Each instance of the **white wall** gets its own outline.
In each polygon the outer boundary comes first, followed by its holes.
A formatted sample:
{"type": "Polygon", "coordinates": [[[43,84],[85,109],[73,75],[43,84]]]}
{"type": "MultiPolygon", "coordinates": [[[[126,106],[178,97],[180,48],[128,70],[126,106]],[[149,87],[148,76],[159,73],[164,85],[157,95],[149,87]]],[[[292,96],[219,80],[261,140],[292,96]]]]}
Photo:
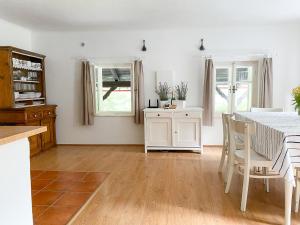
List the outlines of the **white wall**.
{"type": "MultiPolygon", "coordinates": [[[[66,32],[34,32],[32,36],[32,48],[36,51],[47,55],[46,64],[46,74],[48,102],[58,104],[57,133],[58,143],[105,143],[110,144],[131,143],[143,143],[143,127],[135,125],[132,117],[96,117],[94,126],[90,127],[80,126],[81,115],[80,111],[81,105],[80,71],[79,58],[84,57],[123,57],[138,56],[143,58],[145,75],[145,99],[157,99],[154,92],[155,70],[161,70],[170,69],[175,71],[175,82],[183,80],[188,82],[189,90],[187,102],[188,106],[200,106],[202,102],[202,91],[201,58],[197,47],[201,37],[205,37],[205,45],[207,49],[212,49],[216,52],[226,52],[234,56],[234,52],[246,52],[251,53],[259,51],[272,54],[274,61],[274,106],[283,107],[287,110],[291,110],[290,95],[291,88],[300,83],[300,29],[293,27],[262,27],[260,28],[217,28],[193,30],[154,30],[138,31],[66,32]],[[143,54],[140,50],[142,38],[146,40],[148,51],[143,54]],[[86,42],[85,48],[80,46],[80,42],[86,42]]],[[[222,139],[220,122],[214,127],[204,129],[204,144],[220,144],[222,139]]]]}
{"type": "Polygon", "coordinates": [[[31,31],[27,29],[17,25],[11,23],[4,20],[0,19],[0,46],[12,46],[28,50],[31,50],[31,31]]]}
{"type": "Polygon", "coordinates": [[[1,224],[10,225],[15,225],[19,224],[26,225],[32,225],[33,223],[32,209],[31,194],[30,171],[29,143],[27,137],[7,144],[0,145],[0,174],[1,178],[0,207],[0,212],[1,224]]]}

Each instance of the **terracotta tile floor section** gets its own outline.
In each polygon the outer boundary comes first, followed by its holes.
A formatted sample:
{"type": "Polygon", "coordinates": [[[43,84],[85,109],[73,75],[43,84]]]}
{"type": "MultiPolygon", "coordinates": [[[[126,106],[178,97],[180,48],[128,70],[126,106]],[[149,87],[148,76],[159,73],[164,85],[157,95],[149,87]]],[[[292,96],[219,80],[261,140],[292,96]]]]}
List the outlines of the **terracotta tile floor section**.
{"type": "Polygon", "coordinates": [[[34,225],[66,225],[76,213],[81,208],[107,177],[108,173],[100,172],[77,172],[55,171],[43,171],[31,170],[32,196],[33,213],[34,225]]]}

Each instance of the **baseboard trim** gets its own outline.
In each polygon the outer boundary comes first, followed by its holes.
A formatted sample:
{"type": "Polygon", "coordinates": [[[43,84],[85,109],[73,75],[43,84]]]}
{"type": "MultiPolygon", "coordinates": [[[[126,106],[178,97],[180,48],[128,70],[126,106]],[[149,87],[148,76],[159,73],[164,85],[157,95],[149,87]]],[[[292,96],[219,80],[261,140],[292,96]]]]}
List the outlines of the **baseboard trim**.
{"type": "Polygon", "coordinates": [[[90,147],[96,146],[94,147],[100,146],[98,147],[105,146],[144,146],[144,144],[57,144],[57,146],[92,146],[90,147]]]}
{"type": "MultiPolygon", "coordinates": [[[[98,147],[103,146],[140,146],[144,147],[144,144],[57,144],[57,146],[96,146],[94,147],[100,146],[98,147]]],[[[223,147],[223,145],[203,145],[203,147],[223,147]]]]}
{"type": "Polygon", "coordinates": [[[223,147],[223,145],[203,145],[203,147],[223,147]]]}

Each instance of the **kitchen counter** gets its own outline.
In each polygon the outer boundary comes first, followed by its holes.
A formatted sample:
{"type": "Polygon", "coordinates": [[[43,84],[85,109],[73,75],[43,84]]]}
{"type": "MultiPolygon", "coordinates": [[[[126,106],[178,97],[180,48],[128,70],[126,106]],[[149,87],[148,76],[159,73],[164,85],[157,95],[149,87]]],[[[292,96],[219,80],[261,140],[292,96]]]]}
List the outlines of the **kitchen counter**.
{"type": "Polygon", "coordinates": [[[30,153],[28,137],[47,131],[47,127],[37,126],[0,126],[0,175],[1,179],[0,192],[0,212],[1,224],[10,225],[33,225],[31,189],[30,164],[30,153]]]}

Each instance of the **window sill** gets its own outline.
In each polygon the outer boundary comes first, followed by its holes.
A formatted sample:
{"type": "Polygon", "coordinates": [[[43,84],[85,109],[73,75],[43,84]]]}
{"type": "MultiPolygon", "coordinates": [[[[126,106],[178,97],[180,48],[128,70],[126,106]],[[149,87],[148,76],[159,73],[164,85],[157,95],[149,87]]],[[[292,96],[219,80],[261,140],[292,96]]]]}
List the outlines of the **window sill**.
{"type": "Polygon", "coordinates": [[[135,115],[131,113],[98,113],[93,115],[96,117],[132,117],[135,115]]]}

